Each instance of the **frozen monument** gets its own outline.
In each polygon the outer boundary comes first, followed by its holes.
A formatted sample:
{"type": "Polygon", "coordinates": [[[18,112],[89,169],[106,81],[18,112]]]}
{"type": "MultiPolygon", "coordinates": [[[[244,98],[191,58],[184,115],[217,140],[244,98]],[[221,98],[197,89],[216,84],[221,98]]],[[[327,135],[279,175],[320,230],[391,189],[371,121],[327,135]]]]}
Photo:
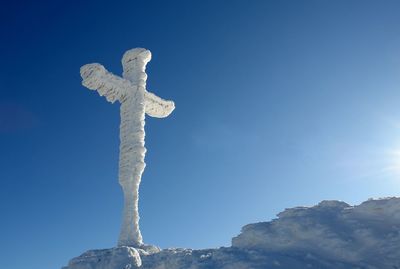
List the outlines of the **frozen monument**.
{"type": "Polygon", "coordinates": [[[153,117],[162,118],[167,117],[175,108],[173,101],[168,101],[164,100],[150,92],[146,88],[147,75],[145,71],[146,65],[151,59],[151,52],[143,48],[136,48],[127,51],[123,56],[122,60],[123,70],[123,76],[119,77],[109,72],[101,65],[97,63],[89,64],[82,66],[80,72],[83,80],[82,84],[86,87],[92,90],[97,90],[100,96],[104,96],[106,100],[112,103],[118,100],[121,104],[120,111],[121,118],[120,129],[119,183],[122,187],[124,195],[124,205],[122,226],[118,242],[118,247],[127,246],[139,248],[143,246],[143,240],[139,227],[138,194],[141,177],[145,167],[144,161],[146,150],[144,143],[145,133],[144,127],[145,123],[145,114],[153,117]]]}

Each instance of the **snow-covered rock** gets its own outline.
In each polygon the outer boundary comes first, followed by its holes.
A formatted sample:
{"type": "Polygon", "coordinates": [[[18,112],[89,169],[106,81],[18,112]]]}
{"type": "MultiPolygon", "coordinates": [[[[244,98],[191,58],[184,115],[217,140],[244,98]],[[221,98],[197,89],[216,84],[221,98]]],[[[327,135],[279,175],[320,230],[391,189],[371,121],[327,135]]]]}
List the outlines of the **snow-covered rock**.
{"type": "Polygon", "coordinates": [[[89,251],[78,257],[73,259],[65,269],[125,269],[129,268],[154,269],[266,269],[274,268],[291,269],[304,269],[308,268],[329,269],[400,269],[400,198],[386,198],[377,200],[369,200],[357,206],[351,206],[343,202],[335,201],[324,201],[313,207],[299,207],[288,209],[278,214],[278,218],[268,222],[261,222],[244,226],[240,234],[232,239],[232,246],[223,248],[199,250],[183,249],[165,249],[160,251],[156,248],[148,249],[138,249],[122,247],[106,250],[89,251]]]}
{"type": "Polygon", "coordinates": [[[309,253],[325,259],[347,262],[362,265],[374,265],[378,268],[383,268],[384,264],[388,268],[400,268],[400,198],[388,198],[387,199],[371,200],[365,202],[358,206],[351,207],[345,203],[336,201],[324,201],[316,206],[309,208],[301,207],[288,209],[278,215],[279,218],[272,221],[252,224],[243,227],[241,234],[232,240],[232,246],[244,249],[255,249],[267,252],[298,252],[309,253]]]}
{"type": "Polygon", "coordinates": [[[142,264],[141,259],[139,253],[135,248],[127,247],[118,247],[116,248],[100,250],[90,250],[82,254],[82,255],[71,260],[66,268],[71,269],[107,269],[116,268],[120,269],[139,268],[142,264]]]}

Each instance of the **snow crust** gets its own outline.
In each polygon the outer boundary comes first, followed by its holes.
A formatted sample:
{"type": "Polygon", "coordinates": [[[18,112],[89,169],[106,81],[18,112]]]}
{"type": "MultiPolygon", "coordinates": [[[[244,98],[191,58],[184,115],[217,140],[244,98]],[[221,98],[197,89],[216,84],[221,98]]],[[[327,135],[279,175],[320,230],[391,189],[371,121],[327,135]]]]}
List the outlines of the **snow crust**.
{"type": "Polygon", "coordinates": [[[376,200],[369,200],[357,206],[350,206],[344,202],[334,201],[324,201],[313,207],[299,207],[286,210],[279,214],[277,219],[270,222],[255,223],[244,226],[240,235],[232,239],[232,246],[243,249],[255,249],[270,252],[292,253],[293,252],[310,253],[325,260],[331,260],[366,266],[365,268],[397,268],[400,264],[400,198],[387,198],[376,200]]]}
{"type": "Polygon", "coordinates": [[[351,206],[341,201],[324,201],[313,207],[299,207],[287,209],[278,214],[278,218],[271,221],[251,224],[244,226],[240,234],[232,239],[232,246],[214,249],[197,250],[178,248],[160,250],[154,247],[131,250],[132,254],[117,249],[90,251],[77,258],[73,259],[65,269],[114,269],[127,268],[160,269],[266,269],[274,268],[291,269],[317,268],[322,269],[400,269],[400,198],[385,198],[376,200],[369,200],[357,206],[351,206]],[[104,262],[100,265],[101,261],[107,261],[114,255],[115,264],[104,262]],[[110,264],[106,268],[104,264],[110,264]]]}
{"type": "Polygon", "coordinates": [[[124,204],[122,226],[118,242],[118,246],[130,246],[139,247],[143,245],[143,239],[139,227],[139,213],[138,209],[139,191],[139,187],[145,166],[144,160],[146,151],[145,144],[145,113],[151,116],[161,118],[166,117],[174,110],[175,106],[173,101],[167,101],[151,93],[146,90],[146,81],[147,79],[146,68],[147,63],[151,60],[151,52],[143,48],[136,48],[127,51],[122,58],[123,72],[123,78],[119,77],[107,71],[101,64],[95,63],[82,66],[80,71],[83,85],[91,90],[95,90],[108,101],[112,103],[118,100],[121,104],[120,109],[121,122],[120,127],[119,183],[122,187],[124,195],[124,204]]]}
{"type": "Polygon", "coordinates": [[[92,269],[106,269],[115,268],[122,269],[135,268],[139,268],[142,264],[141,259],[139,253],[135,248],[129,247],[120,247],[116,248],[100,250],[90,250],[86,252],[80,256],[73,259],[69,262],[69,266],[63,268],[67,268],[92,269]]]}

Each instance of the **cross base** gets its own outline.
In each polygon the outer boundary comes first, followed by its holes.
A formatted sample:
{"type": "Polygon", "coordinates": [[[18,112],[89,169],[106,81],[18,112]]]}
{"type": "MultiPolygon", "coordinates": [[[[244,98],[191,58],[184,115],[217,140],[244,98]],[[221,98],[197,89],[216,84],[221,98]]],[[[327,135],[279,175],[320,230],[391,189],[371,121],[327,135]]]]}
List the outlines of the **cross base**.
{"type": "Polygon", "coordinates": [[[67,266],[66,266],[61,269],[111,269],[109,268],[133,269],[140,268],[142,264],[141,256],[145,256],[160,252],[162,250],[158,247],[153,245],[144,245],[139,248],[136,248],[128,246],[122,246],[109,249],[90,250],[77,257],[71,259],[67,266]]]}

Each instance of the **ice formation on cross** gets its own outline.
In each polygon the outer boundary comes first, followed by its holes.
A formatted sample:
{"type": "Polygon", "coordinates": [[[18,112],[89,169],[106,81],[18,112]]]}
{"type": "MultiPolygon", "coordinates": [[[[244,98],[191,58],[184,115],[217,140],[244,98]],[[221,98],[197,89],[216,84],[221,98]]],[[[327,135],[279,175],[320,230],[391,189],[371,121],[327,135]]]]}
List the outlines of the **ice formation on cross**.
{"type": "Polygon", "coordinates": [[[113,103],[118,100],[121,104],[120,111],[121,120],[120,129],[119,182],[123,189],[124,197],[123,222],[118,242],[118,246],[128,246],[139,247],[143,245],[143,240],[139,227],[138,194],[141,177],[145,167],[144,159],[146,151],[144,140],[145,134],[144,128],[145,122],[145,113],[153,117],[162,118],[166,117],[174,110],[175,106],[173,101],[166,101],[150,92],[146,88],[147,75],[145,71],[146,65],[151,59],[151,52],[143,48],[136,48],[127,51],[123,56],[122,60],[123,70],[123,78],[119,77],[109,72],[101,65],[97,63],[89,64],[82,66],[80,72],[83,79],[82,84],[86,87],[92,90],[97,90],[100,96],[104,96],[109,102],[113,103]]]}

